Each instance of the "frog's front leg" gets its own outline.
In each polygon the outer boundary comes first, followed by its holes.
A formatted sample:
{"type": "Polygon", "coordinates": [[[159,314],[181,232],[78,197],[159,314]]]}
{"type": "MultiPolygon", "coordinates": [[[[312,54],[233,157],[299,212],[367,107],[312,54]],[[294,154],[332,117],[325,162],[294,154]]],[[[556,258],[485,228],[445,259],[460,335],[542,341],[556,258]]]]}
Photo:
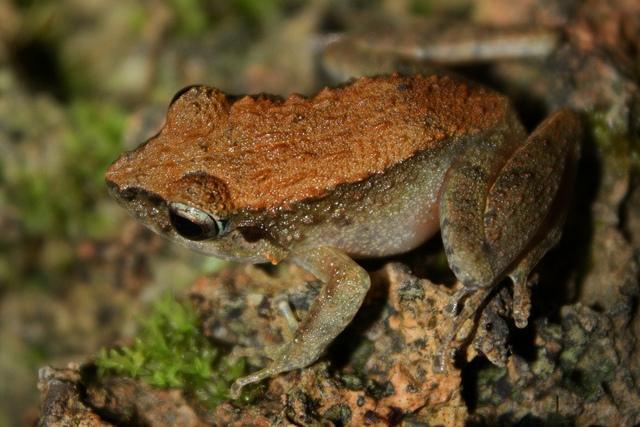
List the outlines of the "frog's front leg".
{"type": "Polygon", "coordinates": [[[442,189],[440,205],[440,220],[442,237],[449,265],[464,288],[455,295],[450,306],[455,312],[462,298],[467,298],[462,310],[450,332],[443,341],[437,365],[443,365],[450,344],[465,321],[476,314],[495,285],[508,274],[514,281],[514,317],[518,327],[526,327],[529,308],[527,279],[530,272],[544,254],[558,241],[566,209],[567,189],[572,181],[577,159],[581,127],[578,117],[569,110],[561,110],[546,119],[523,144],[517,142],[520,132],[517,125],[510,125],[507,117],[503,129],[484,141],[470,144],[449,171],[442,189]]]}
{"type": "Polygon", "coordinates": [[[284,372],[305,367],[317,360],[329,345],[345,328],[354,317],[362,303],[370,286],[370,279],[368,273],[347,255],[341,251],[332,247],[318,247],[303,250],[292,255],[293,261],[313,274],[324,283],[322,290],[308,312],[295,331],[291,340],[280,346],[269,348],[267,356],[273,360],[267,367],[235,381],[231,388],[231,396],[237,397],[244,386],[284,372]]]}

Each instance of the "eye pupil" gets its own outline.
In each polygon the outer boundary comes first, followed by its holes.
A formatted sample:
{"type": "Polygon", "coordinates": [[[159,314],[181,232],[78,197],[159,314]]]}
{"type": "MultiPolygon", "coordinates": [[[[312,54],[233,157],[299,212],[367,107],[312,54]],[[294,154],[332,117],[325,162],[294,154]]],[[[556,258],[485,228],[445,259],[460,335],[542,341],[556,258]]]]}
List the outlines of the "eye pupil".
{"type": "Polygon", "coordinates": [[[169,210],[169,218],[172,226],[178,235],[190,240],[203,240],[215,237],[219,234],[220,230],[218,225],[212,217],[200,211],[196,211],[191,208],[185,208],[183,204],[179,206],[172,206],[169,210]]]}
{"type": "Polygon", "coordinates": [[[202,226],[186,218],[172,212],[170,215],[171,222],[173,226],[177,233],[186,238],[192,240],[198,240],[206,237],[207,233],[205,231],[202,226]]]}

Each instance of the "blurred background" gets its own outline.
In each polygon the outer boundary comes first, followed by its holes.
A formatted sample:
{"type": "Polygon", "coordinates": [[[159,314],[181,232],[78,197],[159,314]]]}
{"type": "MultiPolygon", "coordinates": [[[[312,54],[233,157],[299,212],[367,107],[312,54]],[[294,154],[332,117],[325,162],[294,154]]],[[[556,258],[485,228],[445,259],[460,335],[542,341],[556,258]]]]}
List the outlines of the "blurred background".
{"type": "Polygon", "coordinates": [[[80,361],[103,346],[134,333],[136,317],[164,290],[184,287],[200,274],[215,270],[219,263],[166,243],[140,227],[108,197],[103,179],[105,170],[121,151],[134,148],[160,128],[166,107],[175,92],[187,84],[208,83],[231,93],[269,92],[278,94],[314,92],[322,83],[317,65],[317,54],[332,33],[357,26],[363,13],[397,19],[445,10],[457,15],[470,12],[466,2],[411,1],[247,0],[213,1],[199,0],[0,0],[0,426],[34,424],[38,415],[37,369],[46,365],[60,366],[80,361]]]}
{"type": "MultiPolygon", "coordinates": [[[[632,170],[639,170],[640,101],[630,99],[640,75],[637,52],[640,48],[640,8],[635,0],[621,0],[632,13],[623,13],[605,1],[501,0],[137,0],[0,0],[0,425],[34,425],[39,415],[37,382],[39,367],[80,363],[102,347],[135,334],[137,321],[156,298],[170,289],[177,293],[200,275],[215,271],[222,264],[169,244],[141,227],[108,197],[103,179],[106,168],[124,150],[132,149],[160,129],[168,102],[181,87],[197,83],[209,84],[231,94],[267,92],[282,95],[294,92],[312,94],[324,85],[360,73],[349,68],[331,76],[332,58],[322,54],[324,47],[342,32],[389,27],[411,29],[415,19],[431,18],[528,24],[540,22],[547,26],[563,27],[574,5],[589,3],[566,32],[568,42],[554,53],[553,61],[510,65],[487,72],[487,67],[457,70],[509,93],[530,129],[551,109],[566,104],[589,113],[593,142],[583,158],[606,158],[597,177],[591,169],[583,173],[582,187],[590,189],[579,214],[590,226],[589,203],[596,198],[595,218],[602,224],[618,227],[618,216],[622,211],[629,238],[640,248],[640,221],[634,213],[640,203],[640,191],[627,195],[632,170]],[[635,202],[625,215],[620,203],[635,202]]],[[[567,256],[585,260],[588,242],[580,241],[580,249],[567,256]]],[[[550,49],[544,33],[535,46],[550,49]]],[[[347,51],[346,58],[355,62],[362,57],[347,51]]],[[[386,45],[402,45],[401,40],[391,38],[386,45]]]]}

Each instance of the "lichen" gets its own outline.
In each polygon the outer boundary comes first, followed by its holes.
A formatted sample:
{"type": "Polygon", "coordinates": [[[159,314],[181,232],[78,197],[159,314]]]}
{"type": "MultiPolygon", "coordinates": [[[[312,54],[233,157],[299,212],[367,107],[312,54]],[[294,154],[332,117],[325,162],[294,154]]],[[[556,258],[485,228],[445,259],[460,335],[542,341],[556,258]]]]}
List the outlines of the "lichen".
{"type": "Polygon", "coordinates": [[[483,369],[478,372],[477,390],[478,390],[478,401],[484,403],[497,404],[504,399],[503,393],[498,390],[501,384],[504,388],[509,386],[502,381],[506,377],[507,373],[506,369],[494,366],[490,366],[484,369],[483,369]]]}

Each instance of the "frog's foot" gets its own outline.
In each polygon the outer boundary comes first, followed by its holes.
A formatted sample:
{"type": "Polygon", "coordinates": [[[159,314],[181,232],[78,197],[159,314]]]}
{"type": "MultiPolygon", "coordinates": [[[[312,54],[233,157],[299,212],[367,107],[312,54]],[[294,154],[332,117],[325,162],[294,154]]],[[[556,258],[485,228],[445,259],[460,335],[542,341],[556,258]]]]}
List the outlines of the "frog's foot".
{"type": "Polygon", "coordinates": [[[286,328],[282,331],[286,334],[285,338],[288,340],[292,340],[296,330],[298,329],[298,320],[295,315],[287,298],[283,297],[274,302],[278,310],[286,322],[286,328]]]}
{"type": "Polygon", "coordinates": [[[260,356],[265,357],[271,360],[268,366],[255,372],[236,380],[232,385],[230,391],[230,395],[234,400],[239,397],[243,387],[249,384],[255,383],[287,371],[303,367],[313,362],[313,360],[309,361],[299,360],[289,360],[288,354],[292,353],[291,347],[294,343],[291,341],[287,343],[270,346],[259,349],[242,349],[237,353],[240,354],[247,350],[246,356],[260,356]]]}
{"type": "MultiPolygon", "coordinates": [[[[229,356],[233,359],[244,358],[263,358],[265,357],[271,360],[275,360],[280,353],[283,346],[283,344],[275,344],[260,348],[250,347],[235,347],[231,352],[229,356]]],[[[298,327],[298,322],[286,296],[275,299],[274,304],[286,322],[286,327],[282,329],[284,337],[286,341],[291,341],[298,327]]]]}
{"type": "Polygon", "coordinates": [[[285,316],[290,327],[295,328],[292,339],[282,345],[266,348],[263,353],[273,361],[262,369],[235,381],[230,390],[232,398],[237,398],[244,386],[291,370],[304,368],[317,360],[332,341],[351,321],[357,312],[370,286],[368,273],[341,251],[330,247],[318,247],[293,254],[293,261],[313,274],[324,283],[322,290],[304,318],[296,329],[297,321],[286,301],[277,304],[285,316]]]}
{"type": "Polygon", "coordinates": [[[459,300],[461,296],[461,291],[465,291],[462,296],[465,300],[461,311],[454,319],[449,331],[441,341],[439,349],[436,352],[433,363],[435,372],[443,373],[447,373],[447,366],[452,365],[456,350],[454,346],[454,342],[460,340],[464,341],[469,338],[479,316],[481,312],[481,308],[485,303],[492,290],[491,288],[480,288],[474,289],[465,287],[454,294],[451,298],[452,300],[447,307],[452,305],[459,306],[459,300]]]}
{"type": "Polygon", "coordinates": [[[244,347],[240,348],[236,347],[231,353],[231,358],[249,357],[268,358],[271,362],[268,367],[236,380],[231,388],[231,396],[236,400],[239,396],[242,388],[246,385],[259,381],[286,371],[286,367],[278,366],[278,361],[282,359],[283,355],[287,353],[287,348],[294,337],[295,332],[298,328],[298,321],[286,297],[282,297],[274,301],[274,304],[286,322],[286,328],[282,329],[286,340],[290,343],[269,345],[262,348],[244,347]]]}

